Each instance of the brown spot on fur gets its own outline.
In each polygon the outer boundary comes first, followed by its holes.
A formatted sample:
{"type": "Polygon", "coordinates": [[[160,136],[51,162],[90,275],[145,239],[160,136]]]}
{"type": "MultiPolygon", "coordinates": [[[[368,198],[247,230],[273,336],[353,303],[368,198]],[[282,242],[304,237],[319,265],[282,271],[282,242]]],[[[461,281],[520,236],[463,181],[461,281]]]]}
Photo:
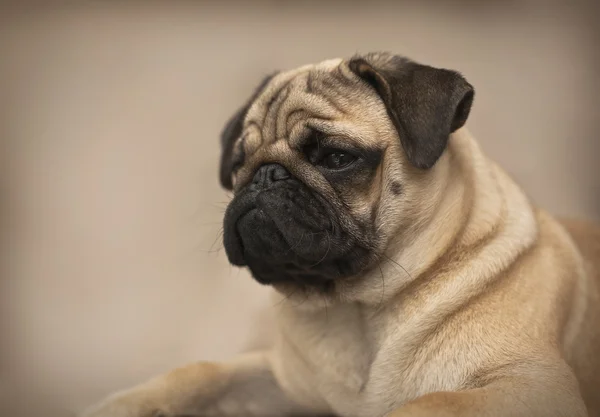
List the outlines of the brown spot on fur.
{"type": "Polygon", "coordinates": [[[401,194],[402,192],[402,187],[400,183],[396,181],[394,181],[391,185],[391,192],[395,195],[397,196],[401,194]]]}

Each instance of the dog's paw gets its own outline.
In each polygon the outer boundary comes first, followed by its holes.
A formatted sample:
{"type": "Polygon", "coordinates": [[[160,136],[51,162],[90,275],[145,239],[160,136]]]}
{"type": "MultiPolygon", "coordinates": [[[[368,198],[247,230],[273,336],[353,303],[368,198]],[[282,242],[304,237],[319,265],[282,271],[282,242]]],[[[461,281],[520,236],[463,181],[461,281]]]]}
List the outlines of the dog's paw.
{"type": "Polygon", "coordinates": [[[123,395],[109,398],[102,402],[87,409],[77,417],[173,417],[168,414],[132,396],[123,395]]]}

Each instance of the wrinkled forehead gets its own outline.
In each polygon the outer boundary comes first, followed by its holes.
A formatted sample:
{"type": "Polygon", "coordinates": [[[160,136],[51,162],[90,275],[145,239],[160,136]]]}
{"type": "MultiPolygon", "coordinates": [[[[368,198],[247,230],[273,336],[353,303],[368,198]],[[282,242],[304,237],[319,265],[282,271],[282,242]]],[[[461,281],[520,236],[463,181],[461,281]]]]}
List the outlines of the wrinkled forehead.
{"type": "Polygon", "coordinates": [[[276,112],[289,96],[293,89],[296,97],[301,98],[303,89],[306,95],[310,95],[314,86],[314,78],[323,76],[336,72],[341,75],[342,71],[341,65],[343,61],[342,59],[332,59],[316,64],[306,65],[295,69],[282,72],[273,77],[263,90],[257,97],[248,110],[245,122],[245,126],[255,123],[261,123],[268,115],[276,112]]]}
{"type": "MultiPolygon", "coordinates": [[[[369,136],[369,132],[361,132],[359,128],[367,129],[366,123],[350,123],[360,111],[357,105],[357,98],[365,100],[365,92],[369,89],[358,77],[353,74],[343,60],[338,58],[280,73],[271,80],[251,105],[245,118],[242,139],[245,156],[249,157],[259,149],[281,142],[286,142],[288,146],[295,147],[312,131],[320,131],[329,135],[349,136],[349,130],[353,130],[352,137],[369,136]]],[[[364,105],[370,106],[367,99],[364,105]]]]}

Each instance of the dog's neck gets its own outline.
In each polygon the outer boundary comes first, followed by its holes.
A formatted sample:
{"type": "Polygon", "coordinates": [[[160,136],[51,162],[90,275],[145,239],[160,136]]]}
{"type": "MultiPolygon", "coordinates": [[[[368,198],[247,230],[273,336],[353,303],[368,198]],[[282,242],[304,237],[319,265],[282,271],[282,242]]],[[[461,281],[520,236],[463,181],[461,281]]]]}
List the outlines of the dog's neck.
{"type": "MultiPolygon", "coordinates": [[[[430,214],[422,217],[420,222],[411,230],[397,235],[388,246],[388,253],[407,270],[411,277],[416,278],[432,270],[442,257],[447,257],[459,247],[462,251],[493,236],[509,219],[509,205],[513,205],[515,194],[523,194],[515,188],[506,191],[506,186],[514,185],[510,179],[501,177],[498,168],[486,158],[475,141],[466,129],[461,129],[451,137],[447,150],[433,170],[436,197],[430,214]],[[405,241],[405,235],[412,237],[412,241],[405,241]]],[[[531,208],[527,207],[523,211],[529,212],[531,208]]]]}
{"type": "Polygon", "coordinates": [[[443,265],[445,275],[451,278],[444,281],[445,285],[466,296],[471,285],[473,291],[490,280],[509,265],[535,241],[537,228],[534,211],[527,198],[513,180],[485,156],[474,139],[464,127],[451,137],[447,151],[435,166],[436,202],[429,215],[412,229],[397,234],[388,246],[386,256],[379,265],[351,288],[345,288],[342,297],[369,305],[378,305],[419,284],[433,280],[441,280],[439,268],[443,265]],[[461,259],[460,267],[454,270],[449,267],[460,253],[461,259]],[[465,254],[471,257],[465,263],[465,254]],[[498,244],[503,248],[496,251],[498,244]]]}

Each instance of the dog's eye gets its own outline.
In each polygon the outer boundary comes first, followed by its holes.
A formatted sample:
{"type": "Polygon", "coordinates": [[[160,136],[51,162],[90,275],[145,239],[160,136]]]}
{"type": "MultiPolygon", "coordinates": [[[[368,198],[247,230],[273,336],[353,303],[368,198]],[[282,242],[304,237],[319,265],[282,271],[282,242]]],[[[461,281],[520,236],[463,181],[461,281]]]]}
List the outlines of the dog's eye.
{"type": "Polygon", "coordinates": [[[319,143],[312,143],[304,147],[304,153],[306,154],[308,161],[317,166],[330,170],[340,170],[349,166],[359,159],[359,158],[349,151],[337,148],[325,147],[319,146],[319,143]]]}
{"type": "Polygon", "coordinates": [[[341,169],[346,167],[355,161],[356,157],[348,153],[340,151],[335,151],[324,156],[322,160],[322,164],[329,169],[341,169]]]}

